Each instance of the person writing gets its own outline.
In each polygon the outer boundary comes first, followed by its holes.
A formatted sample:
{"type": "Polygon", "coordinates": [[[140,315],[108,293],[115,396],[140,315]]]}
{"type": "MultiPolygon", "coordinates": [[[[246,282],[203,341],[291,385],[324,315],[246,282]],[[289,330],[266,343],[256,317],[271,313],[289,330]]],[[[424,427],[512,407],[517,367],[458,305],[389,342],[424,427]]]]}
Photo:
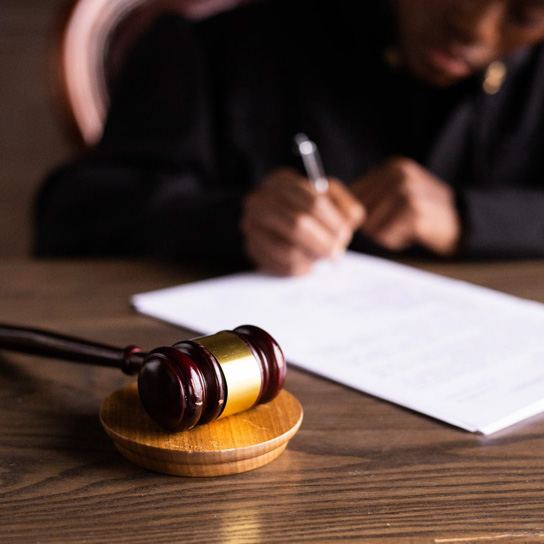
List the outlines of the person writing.
{"type": "Polygon", "coordinates": [[[174,14],[162,16],[135,47],[116,89],[102,140],[92,152],[51,174],[37,200],[36,255],[143,255],[173,258],[249,259],[259,268],[281,275],[305,274],[317,259],[339,256],[347,248],[376,253],[424,250],[440,256],[519,257],[544,255],[544,76],[544,2],[539,0],[415,0],[369,1],[354,7],[347,0],[327,1],[277,0],[249,6],[194,24],[174,14]],[[328,191],[314,191],[292,149],[293,135],[306,132],[319,148],[328,174],[328,191]]]}

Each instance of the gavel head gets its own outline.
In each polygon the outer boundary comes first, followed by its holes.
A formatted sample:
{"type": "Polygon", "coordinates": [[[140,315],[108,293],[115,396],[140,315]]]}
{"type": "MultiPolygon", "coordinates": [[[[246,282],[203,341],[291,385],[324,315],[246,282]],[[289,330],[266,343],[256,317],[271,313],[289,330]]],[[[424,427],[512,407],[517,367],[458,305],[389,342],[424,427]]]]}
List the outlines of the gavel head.
{"type": "Polygon", "coordinates": [[[262,329],[248,324],[229,331],[222,331],[217,334],[180,342],[171,347],[163,347],[151,351],[145,360],[138,377],[138,390],[143,407],[152,419],[164,428],[173,431],[185,430],[250,408],[258,404],[270,401],[280,392],[285,380],[286,365],[282,350],[274,339],[262,329]]]}

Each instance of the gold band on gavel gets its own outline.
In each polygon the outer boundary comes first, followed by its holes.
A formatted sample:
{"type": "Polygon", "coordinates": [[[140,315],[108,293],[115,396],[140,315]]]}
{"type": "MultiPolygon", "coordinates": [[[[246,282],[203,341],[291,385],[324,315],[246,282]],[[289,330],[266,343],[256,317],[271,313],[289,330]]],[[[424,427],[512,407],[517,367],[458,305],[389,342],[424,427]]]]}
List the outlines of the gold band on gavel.
{"type": "Polygon", "coordinates": [[[220,417],[225,417],[251,408],[257,400],[261,388],[262,378],[260,366],[248,346],[236,335],[227,331],[222,331],[216,334],[195,339],[194,341],[206,348],[215,358],[219,362],[227,384],[227,396],[226,405],[220,417]]]}

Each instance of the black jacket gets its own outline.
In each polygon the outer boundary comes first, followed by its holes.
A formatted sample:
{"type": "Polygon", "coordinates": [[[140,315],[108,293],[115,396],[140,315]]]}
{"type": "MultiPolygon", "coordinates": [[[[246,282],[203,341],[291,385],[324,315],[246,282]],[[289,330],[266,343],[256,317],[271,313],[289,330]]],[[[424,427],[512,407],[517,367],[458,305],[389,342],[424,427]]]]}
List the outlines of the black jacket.
{"type": "MultiPolygon", "coordinates": [[[[270,170],[280,165],[298,165],[292,151],[292,136],[302,130],[318,143],[327,172],[348,183],[391,155],[411,156],[455,188],[464,225],[462,253],[469,256],[544,256],[544,49],[540,46],[507,59],[507,77],[499,93],[490,96],[482,90],[482,74],[447,89],[434,89],[416,81],[400,69],[391,69],[384,60],[384,52],[393,41],[391,18],[381,1],[352,4],[348,1],[277,0],[228,12],[201,23],[189,23],[176,15],[164,15],[135,47],[116,91],[102,141],[91,153],[51,174],[38,198],[35,249],[37,255],[148,255],[184,260],[195,256],[233,260],[242,256],[242,242],[238,227],[242,197],[270,170]]],[[[367,250],[372,246],[358,234],[352,245],[367,250]]]]}

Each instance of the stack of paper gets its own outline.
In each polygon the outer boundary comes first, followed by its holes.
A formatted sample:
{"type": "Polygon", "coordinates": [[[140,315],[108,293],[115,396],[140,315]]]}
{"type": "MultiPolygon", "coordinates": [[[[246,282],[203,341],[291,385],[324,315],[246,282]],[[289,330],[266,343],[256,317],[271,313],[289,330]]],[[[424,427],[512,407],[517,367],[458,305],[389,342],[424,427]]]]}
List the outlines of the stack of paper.
{"type": "Polygon", "coordinates": [[[133,296],[132,301],[137,310],[160,319],[208,334],[246,324],[254,324],[268,331],[280,343],[289,362],[317,374],[469,430],[490,434],[544,410],[544,306],[462,282],[445,278],[373,257],[349,253],[340,262],[320,262],[309,276],[294,278],[278,278],[258,273],[243,273],[133,296]]]}

